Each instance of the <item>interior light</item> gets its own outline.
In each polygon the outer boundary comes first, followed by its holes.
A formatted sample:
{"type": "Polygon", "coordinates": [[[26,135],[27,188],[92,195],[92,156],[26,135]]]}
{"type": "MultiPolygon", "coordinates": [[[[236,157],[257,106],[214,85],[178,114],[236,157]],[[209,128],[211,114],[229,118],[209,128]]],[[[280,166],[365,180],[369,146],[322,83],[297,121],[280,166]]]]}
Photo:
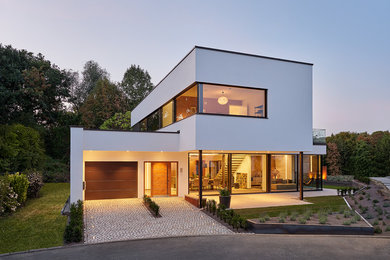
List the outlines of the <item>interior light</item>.
{"type": "Polygon", "coordinates": [[[222,91],[222,97],[221,95],[218,99],[218,103],[221,105],[224,105],[228,103],[228,98],[224,96],[223,97],[224,91],[222,91]]]}

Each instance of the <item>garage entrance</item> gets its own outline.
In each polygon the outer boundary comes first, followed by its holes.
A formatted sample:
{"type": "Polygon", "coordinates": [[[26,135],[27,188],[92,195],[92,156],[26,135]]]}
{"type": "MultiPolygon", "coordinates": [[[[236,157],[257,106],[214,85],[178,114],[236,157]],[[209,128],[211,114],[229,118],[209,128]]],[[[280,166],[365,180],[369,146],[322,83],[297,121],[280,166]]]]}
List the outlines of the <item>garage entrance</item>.
{"type": "Polygon", "coordinates": [[[85,199],[88,200],[109,199],[128,198],[137,198],[137,162],[85,162],[85,180],[86,184],[85,191],[85,199]]]}

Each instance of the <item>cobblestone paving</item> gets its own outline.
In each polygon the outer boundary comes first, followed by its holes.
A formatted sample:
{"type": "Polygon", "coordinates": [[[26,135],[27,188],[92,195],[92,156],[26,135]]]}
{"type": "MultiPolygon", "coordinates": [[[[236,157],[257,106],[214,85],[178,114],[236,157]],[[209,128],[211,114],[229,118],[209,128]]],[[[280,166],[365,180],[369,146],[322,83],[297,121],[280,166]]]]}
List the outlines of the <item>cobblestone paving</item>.
{"type": "Polygon", "coordinates": [[[179,236],[208,235],[227,234],[234,233],[200,211],[195,207],[185,201],[181,198],[153,198],[160,207],[161,218],[154,218],[144,206],[141,199],[91,200],[93,201],[85,201],[85,243],[90,243],[103,242],[123,240],[179,236]]]}

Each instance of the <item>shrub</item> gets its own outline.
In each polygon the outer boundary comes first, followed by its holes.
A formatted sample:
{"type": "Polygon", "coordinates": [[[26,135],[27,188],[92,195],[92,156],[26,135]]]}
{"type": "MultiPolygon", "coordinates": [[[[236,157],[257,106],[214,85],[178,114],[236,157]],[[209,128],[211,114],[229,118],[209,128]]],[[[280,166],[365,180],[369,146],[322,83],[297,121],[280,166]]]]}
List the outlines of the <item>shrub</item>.
{"type": "Polygon", "coordinates": [[[16,174],[6,175],[7,176],[9,180],[9,184],[18,195],[17,198],[18,203],[22,204],[26,201],[27,197],[27,192],[29,184],[29,182],[26,175],[24,174],[14,173],[16,174]]]}
{"type": "Polygon", "coordinates": [[[156,202],[152,201],[152,200],[149,196],[145,195],[144,194],[143,200],[146,205],[147,203],[147,205],[155,215],[156,216],[160,215],[159,214],[160,207],[158,206],[156,202]]]}
{"type": "Polygon", "coordinates": [[[306,219],[304,218],[300,218],[299,221],[300,224],[306,224],[306,219]]]}
{"type": "Polygon", "coordinates": [[[240,216],[240,227],[246,230],[247,228],[247,222],[246,218],[240,216]]]}
{"type": "Polygon", "coordinates": [[[385,230],[386,232],[390,231],[390,226],[387,226],[385,230]]]}
{"type": "Polygon", "coordinates": [[[384,202],[383,207],[390,207],[390,203],[388,202],[384,202]]]}
{"type": "Polygon", "coordinates": [[[263,217],[260,217],[259,220],[260,223],[265,223],[266,221],[267,220],[263,217]]]}
{"type": "Polygon", "coordinates": [[[220,196],[224,197],[222,196],[230,196],[230,191],[226,188],[225,189],[221,189],[220,192],[219,190],[220,196]]]}
{"type": "Polygon", "coordinates": [[[321,224],[326,224],[327,222],[327,216],[323,216],[325,215],[321,216],[320,215],[319,222],[321,224]]]}
{"type": "Polygon", "coordinates": [[[367,219],[371,219],[374,217],[372,215],[368,213],[369,214],[366,214],[365,218],[367,219]]]}
{"type": "Polygon", "coordinates": [[[352,216],[352,212],[349,210],[345,210],[343,214],[344,216],[344,218],[348,218],[352,216]]]}
{"type": "Polygon", "coordinates": [[[373,223],[374,226],[379,224],[379,221],[377,220],[376,219],[373,223]]]}
{"type": "Polygon", "coordinates": [[[20,204],[19,204],[17,200],[18,194],[14,192],[13,188],[10,185],[8,177],[4,176],[5,177],[0,177],[0,215],[2,215],[6,213],[10,213],[15,211],[20,204]]]}
{"type": "Polygon", "coordinates": [[[375,204],[379,202],[377,199],[374,199],[373,202],[375,204]]]}
{"type": "Polygon", "coordinates": [[[70,173],[69,166],[66,164],[59,160],[54,159],[48,156],[47,155],[45,162],[42,173],[44,183],[61,182],[69,182],[70,178],[70,173]]]}
{"type": "Polygon", "coordinates": [[[39,132],[32,128],[24,126],[20,124],[16,124],[14,125],[0,125],[0,172],[13,171],[20,171],[32,168],[40,168],[44,160],[44,154],[43,143],[39,134],[39,132]]]}
{"type": "Polygon", "coordinates": [[[77,203],[72,203],[70,207],[70,220],[67,226],[66,227],[64,234],[64,240],[66,243],[77,242],[81,242],[83,238],[83,202],[79,200],[77,203]]]}
{"type": "Polygon", "coordinates": [[[291,222],[292,221],[296,221],[298,214],[297,212],[293,212],[290,217],[291,222]]]}
{"type": "Polygon", "coordinates": [[[343,222],[343,225],[351,225],[351,220],[347,220],[343,222]]]}
{"type": "Polygon", "coordinates": [[[285,223],[285,217],[279,217],[279,223],[285,223]]]}
{"type": "Polygon", "coordinates": [[[355,178],[357,180],[364,183],[369,184],[370,184],[370,180],[369,177],[360,175],[356,175],[355,178]]]}
{"type": "Polygon", "coordinates": [[[359,196],[359,200],[363,200],[365,198],[363,196],[359,196]]]}
{"type": "Polygon", "coordinates": [[[382,229],[378,226],[375,226],[374,229],[374,233],[377,233],[378,234],[382,233],[382,229]]]}
{"type": "Polygon", "coordinates": [[[40,172],[33,170],[25,172],[25,173],[27,176],[27,177],[29,184],[27,192],[27,197],[30,198],[34,198],[38,197],[38,194],[40,190],[44,184],[42,180],[42,175],[40,172]]]}

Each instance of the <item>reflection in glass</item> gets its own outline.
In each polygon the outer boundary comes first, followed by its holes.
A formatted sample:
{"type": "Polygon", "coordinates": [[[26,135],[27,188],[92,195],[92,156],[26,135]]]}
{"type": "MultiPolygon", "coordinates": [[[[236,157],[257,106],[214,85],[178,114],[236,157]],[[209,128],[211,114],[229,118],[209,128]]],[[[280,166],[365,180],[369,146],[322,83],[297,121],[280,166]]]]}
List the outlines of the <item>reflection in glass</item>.
{"type": "Polygon", "coordinates": [[[169,125],[173,123],[173,101],[168,102],[166,105],[162,107],[162,127],[168,126],[169,125]]]}
{"type": "Polygon", "coordinates": [[[194,86],[176,98],[176,121],[179,121],[185,118],[197,113],[197,85],[194,86]]]}
{"type": "Polygon", "coordinates": [[[317,189],[320,185],[321,184],[316,182],[320,182],[319,162],[320,156],[316,155],[304,155],[303,158],[303,177],[304,189],[308,190],[317,189]]]}
{"type": "Polygon", "coordinates": [[[230,115],[235,115],[259,117],[265,117],[265,90],[244,88],[227,86],[215,85],[207,84],[203,84],[203,113],[221,114],[230,115]]]}

